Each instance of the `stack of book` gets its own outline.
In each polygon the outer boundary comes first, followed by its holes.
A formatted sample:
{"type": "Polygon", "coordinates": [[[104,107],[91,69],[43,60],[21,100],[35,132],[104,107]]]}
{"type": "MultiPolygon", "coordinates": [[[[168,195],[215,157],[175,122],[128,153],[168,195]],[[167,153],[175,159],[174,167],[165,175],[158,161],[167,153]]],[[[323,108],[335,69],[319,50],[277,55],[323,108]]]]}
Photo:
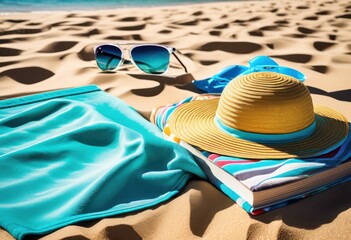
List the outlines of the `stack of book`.
{"type": "Polygon", "coordinates": [[[281,207],[300,199],[325,190],[335,185],[346,181],[351,180],[351,136],[349,135],[342,146],[331,152],[320,156],[307,159],[265,160],[255,160],[241,159],[217,155],[202,151],[194,147],[183,141],[179,142],[182,146],[192,153],[197,163],[207,175],[210,182],[232,199],[246,211],[253,215],[257,215],[275,208],[281,207]]]}

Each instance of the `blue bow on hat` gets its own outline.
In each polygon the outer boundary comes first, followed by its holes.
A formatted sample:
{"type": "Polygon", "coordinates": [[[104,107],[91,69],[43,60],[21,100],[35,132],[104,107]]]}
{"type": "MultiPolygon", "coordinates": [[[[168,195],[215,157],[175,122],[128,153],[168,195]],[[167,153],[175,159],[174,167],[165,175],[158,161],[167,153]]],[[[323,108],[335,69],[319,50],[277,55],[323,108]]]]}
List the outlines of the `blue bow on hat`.
{"type": "Polygon", "coordinates": [[[241,65],[233,65],[226,67],[213,76],[202,80],[193,81],[193,84],[199,89],[206,92],[211,93],[221,93],[229,82],[238,76],[249,74],[255,72],[275,72],[287,75],[296,78],[302,82],[306,79],[305,75],[298,71],[289,67],[279,66],[274,60],[267,56],[257,56],[249,61],[249,67],[241,65]]]}

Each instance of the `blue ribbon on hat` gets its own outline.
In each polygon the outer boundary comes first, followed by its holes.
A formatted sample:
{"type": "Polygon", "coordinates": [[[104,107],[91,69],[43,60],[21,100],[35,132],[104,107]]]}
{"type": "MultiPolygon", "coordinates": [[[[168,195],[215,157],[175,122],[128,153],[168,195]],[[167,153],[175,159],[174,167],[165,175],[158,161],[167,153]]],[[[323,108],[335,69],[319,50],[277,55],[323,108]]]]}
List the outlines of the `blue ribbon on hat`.
{"type": "Polygon", "coordinates": [[[249,74],[255,72],[274,72],[284,74],[295,78],[302,82],[306,79],[304,74],[292,68],[287,67],[283,66],[279,66],[274,60],[267,56],[257,56],[249,61],[249,66],[237,65],[233,65],[226,67],[213,76],[202,80],[193,81],[193,84],[199,89],[206,92],[211,93],[221,93],[224,89],[227,84],[236,77],[249,74]]]}
{"type": "Polygon", "coordinates": [[[293,132],[289,133],[279,134],[274,134],[256,133],[239,130],[226,125],[216,116],[214,120],[217,127],[221,130],[228,134],[237,138],[260,143],[283,143],[297,141],[305,138],[311,135],[315,131],[316,127],[316,121],[313,121],[313,123],[307,127],[298,131],[293,132]]]}

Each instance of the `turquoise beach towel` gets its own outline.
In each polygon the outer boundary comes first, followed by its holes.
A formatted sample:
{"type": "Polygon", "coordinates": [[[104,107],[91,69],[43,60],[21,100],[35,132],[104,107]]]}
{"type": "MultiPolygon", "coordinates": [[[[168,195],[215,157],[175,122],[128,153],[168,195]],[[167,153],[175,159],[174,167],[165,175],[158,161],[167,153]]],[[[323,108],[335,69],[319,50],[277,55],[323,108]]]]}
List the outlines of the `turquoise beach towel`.
{"type": "Polygon", "coordinates": [[[84,87],[61,90],[18,98],[0,101],[0,226],[17,238],[22,239],[27,236],[46,234],[64,226],[84,220],[96,219],[146,208],[167,200],[179,192],[192,175],[205,176],[187,151],[177,144],[164,140],[161,131],[142,117],[124,102],[102,91],[94,85],[84,87]]]}

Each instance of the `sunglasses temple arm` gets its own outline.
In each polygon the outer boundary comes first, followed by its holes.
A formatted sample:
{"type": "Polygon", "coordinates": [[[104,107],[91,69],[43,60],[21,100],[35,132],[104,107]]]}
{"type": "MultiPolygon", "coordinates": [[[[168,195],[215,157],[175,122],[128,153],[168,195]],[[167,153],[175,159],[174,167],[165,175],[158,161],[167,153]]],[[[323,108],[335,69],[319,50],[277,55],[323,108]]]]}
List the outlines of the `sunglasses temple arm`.
{"type": "Polygon", "coordinates": [[[129,65],[133,63],[129,60],[125,59],[124,58],[123,65],[129,65]]]}
{"type": "Polygon", "coordinates": [[[107,67],[108,68],[111,63],[113,59],[113,57],[110,57],[106,65],[107,67]]]}
{"type": "Polygon", "coordinates": [[[185,66],[175,53],[176,52],[183,55],[180,51],[174,48],[173,49],[172,53],[173,55],[178,61],[182,66],[184,69],[187,74],[188,72],[186,66],[185,66]]]}
{"type": "Polygon", "coordinates": [[[133,66],[133,65],[132,61],[128,60],[124,58],[120,61],[122,61],[122,63],[120,67],[121,69],[124,68],[122,69],[127,69],[133,66]]]}

